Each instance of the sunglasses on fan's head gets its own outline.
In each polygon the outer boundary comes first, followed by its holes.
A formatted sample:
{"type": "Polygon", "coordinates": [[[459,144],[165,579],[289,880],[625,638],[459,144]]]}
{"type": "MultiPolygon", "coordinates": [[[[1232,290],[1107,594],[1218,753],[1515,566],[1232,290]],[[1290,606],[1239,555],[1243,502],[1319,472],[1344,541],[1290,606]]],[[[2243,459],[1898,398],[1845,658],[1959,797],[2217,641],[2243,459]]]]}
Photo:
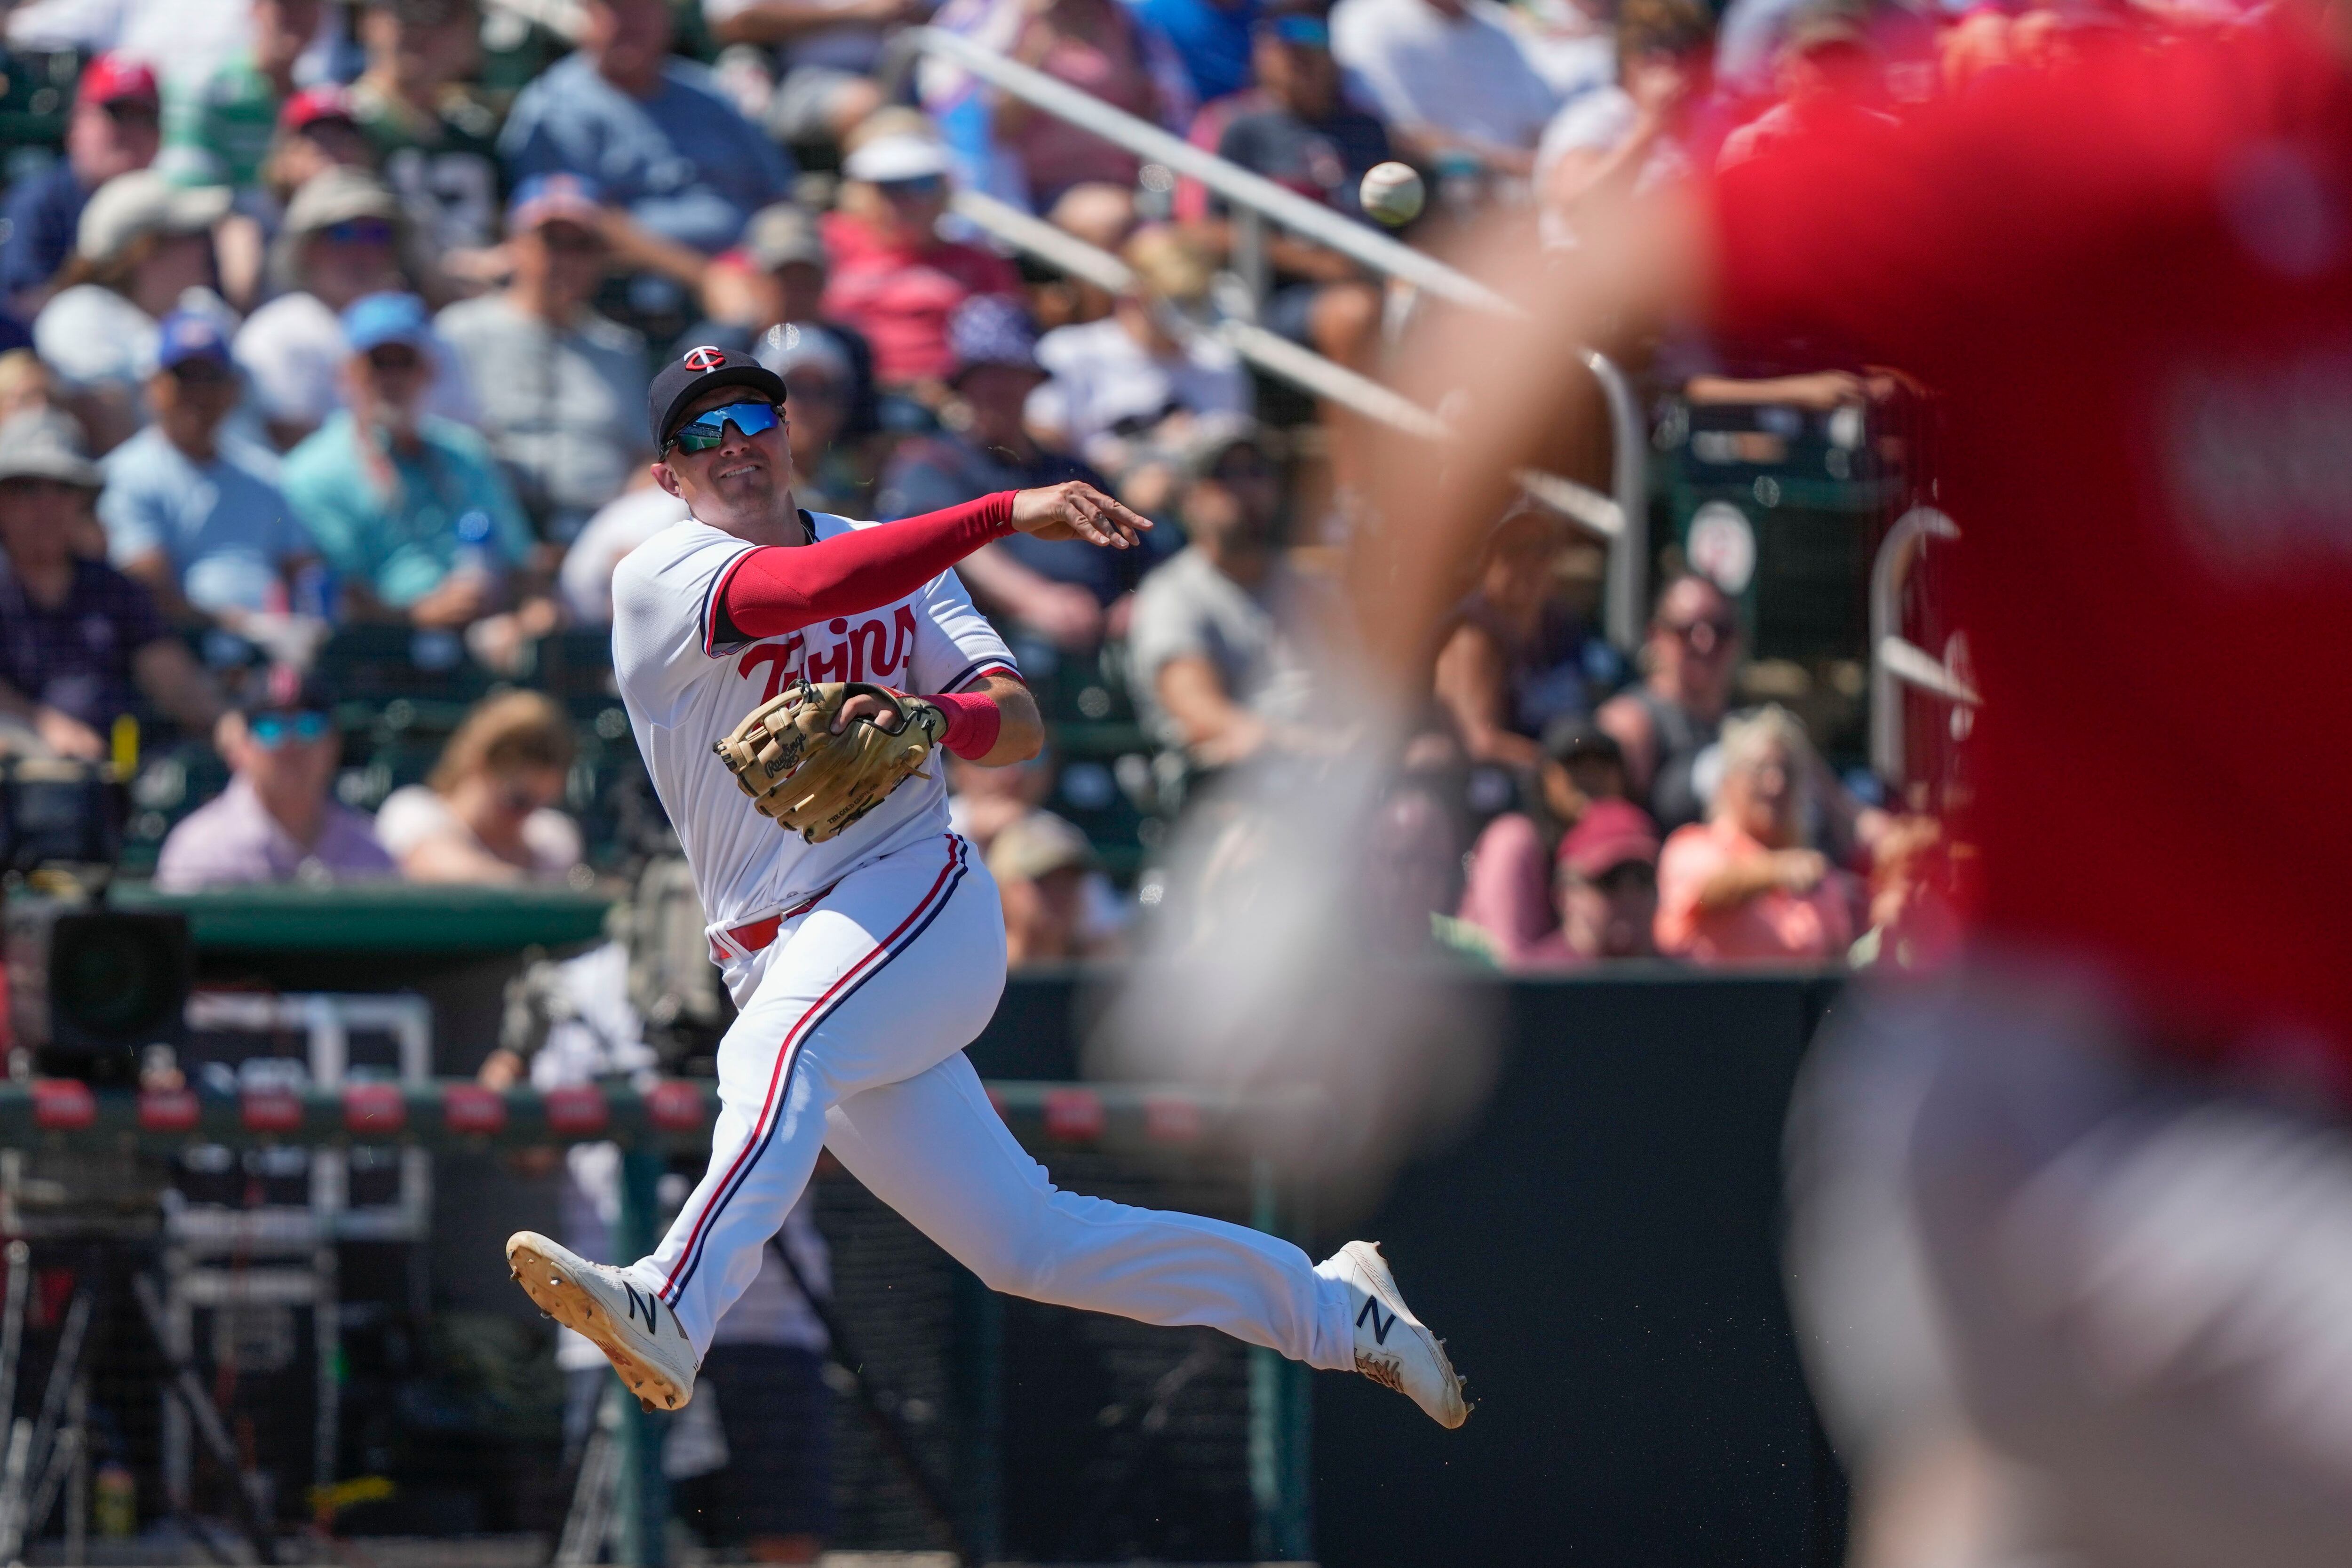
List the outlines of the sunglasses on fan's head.
{"type": "Polygon", "coordinates": [[[358,217],[334,223],[316,231],[319,237],[333,244],[390,247],[394,237],[393,226],[388,220],[373,217],[358,217]]]}
{"type": "Polygon", "coordinates": [[[290,712],[267,712],[255,715],[248,721],[247,728],[254,740],[263,747],[275,750],[291,742],[313,742],[326,738],[331,732],[331,722],[329,715],[315,710],[290,712]]]}
{"type": "Polygon", "coordinates": [[[701,453],[715,449],[725,441],[725,426],[730,423],[746,437],[779,427],[782,421],[780,410],[774,405],[762,402],[742,402],[708,409],[677,428],[663,447],[665,455],[673,447],[690,453],[701,453]]]}

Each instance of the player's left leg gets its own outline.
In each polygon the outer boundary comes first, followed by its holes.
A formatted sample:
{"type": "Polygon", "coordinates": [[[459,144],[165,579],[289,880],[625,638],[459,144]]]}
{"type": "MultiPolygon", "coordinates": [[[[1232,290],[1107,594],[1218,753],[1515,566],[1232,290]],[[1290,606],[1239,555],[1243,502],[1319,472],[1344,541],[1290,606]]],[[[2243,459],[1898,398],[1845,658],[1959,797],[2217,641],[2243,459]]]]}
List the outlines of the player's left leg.
{"type": "Polygon", "coordinates": [[[826,1137],[827,1109],[864,1088],[921,1072],[980,1032],[1003,985],[1004,946],[998,899],[962,839],[946,833],[869,862],[845,877],[814,908],[787,922],[771,945],[728,972],[741,1009],[718,1050],[720,1106],[709,1168],[653,1255],[624,1268],[592,1264],[534,1232],[517,1232],[507,1251],[517,1279],[542,1310],[599,1345],[640,1399],[674,1410],[689,1399],[697,1364],[728,1309],[758,1273],[765,1247],[802,1194],[826,1137]]]}
{"type": "Polygon", "coordinates": [[[1409,1396],[1443,1425],[1458,1426],[1467,1413],[1460,1384],[1440,1343],[1405,1306],[1375,1246],[1353,1242],[1319,1267],[1283,1239],[1205,1216],[1146,1209],[1061,1191],[1002,1123],[967,1057],[960,1052],[915,1078],[863,1090],[840,1101],[829,1113],[826,1145],[866,1186],[998,1291],[1160,1324],[1208,1326],[1321,1369],[1360,1371],[1409,1396]]]}

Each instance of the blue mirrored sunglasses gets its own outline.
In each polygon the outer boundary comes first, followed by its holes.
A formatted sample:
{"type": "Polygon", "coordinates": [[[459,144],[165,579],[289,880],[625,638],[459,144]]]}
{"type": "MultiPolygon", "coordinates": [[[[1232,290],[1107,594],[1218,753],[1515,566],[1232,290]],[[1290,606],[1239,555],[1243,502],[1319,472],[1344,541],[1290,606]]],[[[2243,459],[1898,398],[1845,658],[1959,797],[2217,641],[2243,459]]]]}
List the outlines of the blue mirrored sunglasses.
{"type": "Polygon", "coordinates": [[[782,415],[775,405],[761,402],[743,402],[706,410],[692,420],[678,427],[664,446],[665,453],[673,446],[687,452],[698,453],[714,449],[723,443],[725,425],[732,423],[745,437],[779,427],[782,415]]]}
{"type": "Polygon", "coordinates": [[[316,742],[325,738],[331,731],[331,721],[328,714],[312,710],[292,713],[267,713],[255,716],[248,723],[251,735],[262,746],[274,749],[292,741],[316,742]]]}

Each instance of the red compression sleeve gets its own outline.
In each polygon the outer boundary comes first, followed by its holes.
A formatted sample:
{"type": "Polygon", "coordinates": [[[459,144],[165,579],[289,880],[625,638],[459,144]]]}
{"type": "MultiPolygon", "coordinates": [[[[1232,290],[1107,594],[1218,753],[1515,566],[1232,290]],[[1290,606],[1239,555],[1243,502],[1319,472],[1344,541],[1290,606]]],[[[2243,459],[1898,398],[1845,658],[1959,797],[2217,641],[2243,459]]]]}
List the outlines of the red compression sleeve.
{"type": "Polygon", "coordinates": [[[832,617],[865,612],[903,597],[980,547],[1010,533],[1013,491],[1001,491],[959,506],[842,534],[802,547],[754,547],[726,568],[713,608],[712,643],[782,635],[832,617]]]}
{"type": "Polygon", "coordinates": [[[977,762],[993,748],[1001,731],[1002,713],[992,697],[976,691],[932,696],[924,700],[941,710],[947,719],[947,728],[941,742],[948,750],[967,760],[977,762]]]}

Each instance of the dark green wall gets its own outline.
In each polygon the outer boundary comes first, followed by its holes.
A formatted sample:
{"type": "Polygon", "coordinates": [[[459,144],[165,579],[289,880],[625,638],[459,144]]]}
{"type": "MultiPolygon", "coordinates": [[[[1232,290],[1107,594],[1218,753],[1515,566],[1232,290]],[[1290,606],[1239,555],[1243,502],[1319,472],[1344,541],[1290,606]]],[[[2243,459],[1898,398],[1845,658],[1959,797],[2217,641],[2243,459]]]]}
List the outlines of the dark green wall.
{"type": "Polygon", "coordinates": [[[1832,989],[1822,980],[1705,978],[1662,971],[1633,977],[1509,985],[1503,1066],[1488,1106],[1454,1146],[1408,1169],[1360,1235],[1381,1241],[1416,1311],[1443,1333],[1477,1405],[1466,1427],[1448,1434],[1360,1379],[1316,1381],[1315,1491],[1318,1555],[1330,1568],[1474,1563],[1627,1564],[1627,1568],[1791,1568],[1839,1560],[1843,1489],[1821,1444],[1801,1376],[1779,1278],[1779,1144],[1796,1063],[1832,989]]]}
{"type": "MultiPolygon", "coordinates": [[[[1659,965],[1552,982],[1464,981],[1502,994],[1502,1068],[1488,1103],[1453,1145],[1405,1169],[1380,1209],[1349,1233],[1381,1241],[1414,1308],[1444,1336],[1478,1405],[1464,1430],[1443,1432],[1389,1393],[1357,1378],[1315,1378],[1314,1497],[1317,1555],[1329,1568],[1422,1568],[1554,1563],[1651,1568],[1828,1568],[1842,1559],[1843,1485],[1822,1442],[1801,1377],[1779,1273],[1780,1134],[1796,1066],[1836,984],[1821,977],[1718,977],[1659,965]]],[[[1072,1016],[1087,1016],[1092,993],[1070,975],[1018,979],[972,1054],[988,1077],[1075,1077],[1072,1016]]]]}

